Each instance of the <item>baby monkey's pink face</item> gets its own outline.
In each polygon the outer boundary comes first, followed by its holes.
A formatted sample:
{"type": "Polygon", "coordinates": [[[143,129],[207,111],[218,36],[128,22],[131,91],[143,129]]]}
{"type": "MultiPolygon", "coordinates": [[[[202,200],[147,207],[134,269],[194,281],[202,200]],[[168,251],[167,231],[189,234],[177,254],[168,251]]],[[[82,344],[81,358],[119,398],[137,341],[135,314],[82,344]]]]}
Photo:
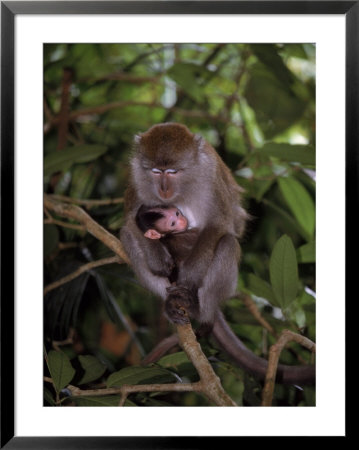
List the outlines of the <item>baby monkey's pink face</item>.
{"type": "Polygon", "coordinates": [[[164,209],[160,212],[165,216],[158,220],[155,225],[158,232],[162,234],[173,233],[178,233],[182,232],[186,230],[188,226],[188,222],[185,216],[181,212],[178,208],[172,207],[174,208],[164,209]]]}

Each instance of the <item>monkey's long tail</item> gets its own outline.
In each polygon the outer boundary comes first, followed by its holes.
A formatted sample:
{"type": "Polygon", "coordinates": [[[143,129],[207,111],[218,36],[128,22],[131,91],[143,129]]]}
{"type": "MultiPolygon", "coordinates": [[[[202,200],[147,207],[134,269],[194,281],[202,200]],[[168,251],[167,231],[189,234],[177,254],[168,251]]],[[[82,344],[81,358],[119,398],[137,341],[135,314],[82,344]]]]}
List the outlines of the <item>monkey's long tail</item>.
{"type": "MultiPolygon", "coordinates": [[[[222,313],[218,311],[215,323],[212,331],[213,335],[220,345],[238,364],[242,368],[248,372],[261,379],[265,378],[268,362],[264,359],[257,356],[246,347],[234,333],[226,321],[222,313]]],[[[315,365],[299,366],[291,366],[278,364],[277,375],[276,381],[283,384],[315,384],[315,365]]]]}

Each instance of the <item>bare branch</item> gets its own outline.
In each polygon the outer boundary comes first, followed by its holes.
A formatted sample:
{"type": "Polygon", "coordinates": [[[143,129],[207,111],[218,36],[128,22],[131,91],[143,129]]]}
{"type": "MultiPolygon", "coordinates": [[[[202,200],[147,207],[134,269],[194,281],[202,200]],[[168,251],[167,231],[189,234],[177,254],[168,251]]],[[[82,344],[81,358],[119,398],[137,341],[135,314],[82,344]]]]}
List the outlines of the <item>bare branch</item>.
{"type": "Polygon", "coordinates": [[[275,344],[271,346],[269,353],[269,358],[265,382],[265,385],[262,392],[262,406],[271,406],[274,390],[276,376],[279,359],[281,353],[284,348],[288,342],[293,341],[298,343],[307,348],[315,354],[316,346],[310,339],[293,332],[289,330],[283,330],[278,340],[275,344]]]}
{"type": "Polygon", "coordinates": [[[87,231],[102,242],[121,258],[125,263],[130,264],[129,259],[119,239],[118,239],[95,221],[81,208],[75,205],[62,203],[45,193],[44,198],[44,204],[46,209],[54,212],[60,216],[75,220],[81,224],[87,231]]]}
{"type": "Polygon", "coordinates": [[[277,334],[270,324],[264,319],[255,303],[250,296],[246,294],[241,293],[236,296],[236,298],[237,298],[243,301],[243,302],[248,309],[258,322],[270,333],[274,336],[277,336],[277,334]]]}
{"type": "MultiPolygon", "coordinates": [[[[177,107],[174,106],[166,109],[161,103],[155,102],[150,103],[148,102],[124,101],[118,101],[110,103],[76,110],[71,112],[69,116],[69,120],[72,121],[84,116],[89,116],[97,114],[102,114],[108,111],[119,108],[125,108],[131,106],[139,106],[151,108],[158,108],[165,109],[169,112],[175,112],[185,117],[198,118],[203,118],[215,123],[219,122],[228,124],[228,118],[220,115],[213,115],[201,110],[188,110],[177,107]]],[[[51,122],[47,122],[44,126],[44,131],[45,133],[49,132],[53,125],[57,126],[60,122],[59,116],[54,116],[51,122]]]]}
{"type": "Polygon", "coordinates": [[[94,268],[109,264],[117,263],[121,263],[125,262],[117,255],[116,256],[105,258],[85,264],[80,267],[76,270],[68,275],[48,285],[44,289],[44,295],[56,288],[71,281],[79,276],[83,273],[88,271],[94,268]]]}
{"type": "Polygon", "coordinates": [[[59,125],[58,128],[58,143],[57,148],[58,150],[62,149],[65,145],[67,141],[68,128],[69,124],[70,110],[70,91],[72,80],[73,73],[71,69],[64,68],[63,73],[60,112],[58,116],[59,125]]]}
{"type": "Polygon", "coordinates": [[[207,358],[203,353],[194,333],[191,324],[189,323],[185,325],[177,325],[177,331],[179,338],[179,343],[196,369],[200,377],[200,382],[202,386],[202,392],[215,404],[219,406],[237,406],[235,402],[227,395],[222,386],[219,378],[215,373],[207,358]]]}
{"type": "Polygon", "coordinates": [[[73,229],[79,231],[85,231],[85,229],[82,225],[74,224],[54,219],[55,218],[49,218],[44,220],[44,224],[52,224],[60,226],[66,228],[73,229]]]}
{"type": "Polygon", "coordinates": [[[54,199],[62,201],[66,203],[70,203],[80,205],[82,205],[89,209],[92,207],[98,206],[111,205],[116,204],[123,203],[123,197],[118,198],[102,199],[82,199],[74,198],[62,195],[57,195],[53,194],[51,197],[54,199]]]}

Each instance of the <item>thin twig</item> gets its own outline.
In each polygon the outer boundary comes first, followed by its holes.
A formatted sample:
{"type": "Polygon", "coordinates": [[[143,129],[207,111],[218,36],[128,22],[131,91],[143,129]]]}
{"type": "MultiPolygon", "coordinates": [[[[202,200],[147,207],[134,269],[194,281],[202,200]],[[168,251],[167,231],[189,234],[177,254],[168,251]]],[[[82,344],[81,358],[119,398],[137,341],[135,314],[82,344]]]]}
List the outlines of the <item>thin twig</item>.
{"type": "Polygon", "coordinates": [[[72,78],[73,74],[72,70],[68,68],[64,68],[63,73],[62,85],[61,100],[61,105],[59,115],[57,116],[59,124],[58,129],[58,142],[57,149],[59,150],[63,148],[66,144],[69,124],[70,112],[70,90],[72,82],[72,78]]]}
{"type": "Polygon", "coordinates": [[[265,383],[262,393],[262,406],[271,406],[274,390],[277,369],[280,355],[282,351],[289,341],[294,341],[300,344],[308,349],[314,353],[316,349],[316,345],[309,339],[304,336],[300,335],[289,330],[283,330],[278,340],[275,344],[271,346],[269,353],[269,357],[265,383]]]}
{"type": "Polygon", "coordinates": [[[247,308],[259,323],[270,333],[274,336],[276,337],[278,336],[276,332],[273,328],[267,321],[268,320],[264,319],[255,303],[252,298],[248,295],[241,293],[236,296],[236,298],[237,298],[243,301],[243,302],[247,308]]]}
{"type": "MultiPolygon", "coordinates": [[[[71,112],[68,120],[73,121],[79,118],[79,117],[100,114],[116,109],[125,108],[131,106],[138,106],[152,108],[163,108],[162,103],[152,102],[120,101],[110,103],[76,110],[71,112]]],[[[167,109],[168,112],[175,112],[185,117],[200,118],[204,118],[212,122],[219,122],[228,124],[228,119],[219,115],[213,115],[201,110],[187,110],[173,106],[167,109]]],[[[54,116],[52,121],[45,124],[44,131],[46,134],[51,129],[53,125],[57,126],[60,122],[59,116],[54,116]]]]}
{"type": "Polygon", "coordinates": [[[68,275],[48,285],[44,289],[44,295],[56,288],[71,281],[79,276],[83,273],[95,268],[108,264],[119,263],[119,264],[125,262],[117,255],[115,256],[101,259],[96,261],[90,262],[81,266],[76,270],[68,275]]]}
{"type": "Polygon", "coordinates": [[[74,340],[75,333],[75,329],[74,328],[70,328],[68,335],[66,339],[60,341],[54,340],[53,339],[52,344],[53,348],[57,351],[60,351],[60,346],[64,346],[66,345],[73,344],[74,340]]]}
{"type": "Polygon", "coordinates": [[[73,229],[79,231],[85,231],[85,227],[81,225],[77,224],[73,224],[55,219],[53,218],[49,218],[44,220],[44,224],[52,224],[60,226],[66,228],[73,229]]]}
{"type": "Polygon", "coordinates": [[[128,385],[123,385],[119,387],[83,390],[73,385],[68,385],[67,388],[70,392],[72,397],[100,396],[113,395],[121,395],[121,399],[118,406],[123,406],[129,394],[133,393],[142,392],[202,392],[202,386],[200,382],[196,383],[179,383],[157,384],[128,385]]]}
{"type": "Polygon", "coordinates": [[[84,206],[87,208],[98,206],[111,205],[116,204],[123,203],[123,197],[118,198],[102,199],[84,199],[74,198],[62,195],[58,195],[52,194],[51,197],[57,200],[58,200],[62,201],[66,203],[70,203],[84,206]]]}

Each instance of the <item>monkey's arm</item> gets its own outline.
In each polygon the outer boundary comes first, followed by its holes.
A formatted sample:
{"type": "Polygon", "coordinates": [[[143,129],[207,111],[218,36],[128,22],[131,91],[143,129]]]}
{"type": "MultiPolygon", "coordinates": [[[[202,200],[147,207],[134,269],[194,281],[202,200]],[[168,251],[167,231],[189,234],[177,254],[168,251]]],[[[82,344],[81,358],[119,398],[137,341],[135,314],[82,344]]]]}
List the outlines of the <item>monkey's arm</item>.
{"type": "Polygon", "coordinates": [[[217,245],[223,235],[223,230],[212,227],[208,227],[201,232],[193,249],[184,262],[180,265],[177,283],[178,285],[182,285],[194,291],[196,291],[202,284],[205,276],[211,264],[215,254],[217,245]]]}
{"type": "Polygon", "coordinates": [[[173,267],[173,261],[167,250],[162,248],[160,245],[152,247],[153,242],[147,238],[143,237],[141,233],[131,231],[136,230],[135,225],[132,228],[130,223],[122,227],[120,235],[122,243],[130,259],[132,268],[137,276],[142,285],[163,299],[167,298],[167,288],[171,286],[168,276],[171,272],[173,267]]]}

